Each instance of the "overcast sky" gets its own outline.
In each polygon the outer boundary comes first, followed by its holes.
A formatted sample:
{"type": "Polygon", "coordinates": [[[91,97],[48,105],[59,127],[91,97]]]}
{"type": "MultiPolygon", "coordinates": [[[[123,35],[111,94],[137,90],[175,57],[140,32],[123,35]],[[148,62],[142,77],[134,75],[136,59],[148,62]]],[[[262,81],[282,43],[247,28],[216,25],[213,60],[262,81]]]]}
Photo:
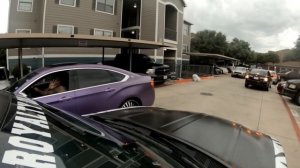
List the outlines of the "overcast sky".
{"type": "Polygon", "coordinates": [[[252,49],[259,52],[266,52],[270,50],[278,50],[288,48],[293,48],[300,31],[300,0],[185,0],[187,7],[185,10],[185,19],[193,23],[192,32],[195,32],[206,29],[220,31],[226,35],[228,41],[235,37],[250,43],[252,49]]]}
{"type": "MultiPolygon", "coordinates": [[[[300,0],[185,0],[187,6],[185,9],[185,19],[188,21],[193,23],[192,30],[194,32],[206,29],[219,31],[225,34],[229,42],[234,37],[244,40],[250,43],[252,49],[259,52],[266,52],[272,50],[277,50],[289,48],[294,48],[294,43],[300,33],[300,0]]],[[[8,4],[9,0],[0,0],[0,33],[7,33],[8,4]]]]}

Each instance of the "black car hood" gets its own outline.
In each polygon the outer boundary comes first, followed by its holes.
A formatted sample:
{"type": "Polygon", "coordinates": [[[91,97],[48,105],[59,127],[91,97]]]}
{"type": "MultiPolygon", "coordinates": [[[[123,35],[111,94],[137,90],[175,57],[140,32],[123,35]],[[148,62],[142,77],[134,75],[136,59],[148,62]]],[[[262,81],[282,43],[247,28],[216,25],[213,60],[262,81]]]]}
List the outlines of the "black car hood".
{"type": "MultiPolygon", "coordinates": [[[[278,152],[277,145],[281,146],[279,142],[266,135],[253,131],[236,123],[204,114],[200,113],[193,113],[181,111],[165,110],[165,109],[150,107],[146,108],[136,108],[119,110],[106,112],[99,114],[91,114],[96,115],[109,119],[119,119],[124,120],[150,128],[167,134],[180,139],[193,146],[197,146],[200,150],[204,150],[209,153],[231,165],[234,167],[249,168],[257,167],[268,168],[273,168],[279,166],[286,167],[286,162],[277,162],[281,165],[276,164],[278,158],[274,153],[278,152]]],[[[285,159],[282,149],[283,158],[285,159]]]]}

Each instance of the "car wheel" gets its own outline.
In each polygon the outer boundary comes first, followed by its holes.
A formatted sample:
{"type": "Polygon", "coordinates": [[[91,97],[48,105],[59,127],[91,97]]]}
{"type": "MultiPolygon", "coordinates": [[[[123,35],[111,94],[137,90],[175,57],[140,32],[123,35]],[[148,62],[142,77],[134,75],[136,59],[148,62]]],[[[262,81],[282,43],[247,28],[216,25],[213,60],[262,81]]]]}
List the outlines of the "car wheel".
{"type": "Polygon", "coordinates": [[[245,82],[245,87],[248,88],[250,86],[246,83],[245,82]]]}
{"type": "Polygon", "coordinates": [[[298,106],[300,105],[300,91],[293,99],[298,106]]]}
{"type": "Polygon", "coordinates": [[[269,86],[267,86],[263,89],[266,91],[269,91],[269,86]]]}
{"type": "Polygon", "coordinates": [[[121,108],[125,108],[137,106],[138,106],[142,105],[137,101],[133,99],[129,99],[125,101],[121,106],[121,108]]]}

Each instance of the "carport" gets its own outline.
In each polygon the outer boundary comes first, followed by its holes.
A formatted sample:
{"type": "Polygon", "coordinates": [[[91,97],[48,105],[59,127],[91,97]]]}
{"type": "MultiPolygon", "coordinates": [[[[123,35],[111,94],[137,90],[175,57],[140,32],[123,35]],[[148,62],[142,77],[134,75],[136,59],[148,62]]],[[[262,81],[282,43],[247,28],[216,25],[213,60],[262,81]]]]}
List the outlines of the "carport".
{"type": "Polygon", "coordinates": [[[194,64],[197,65],[199,64],[199,61],[198,60],[202,58],[206,58],[210,60],[211,60],[212,65],[213,64],[217,62],[216,61],[220,60],[227,61],[235,62],[236,65],[241,60],[237,59],[223,55],[218,54],[206,53],[186,53],[184,54],[190,55],[190,64],[194,64]]]}
{"type": "Polygon", "coordinates": [[[53,34],[33,33],[29,34],[25,33],[25,34],[8,33],[6,34],[0,34],[0,48],[11,49],[18,49],[18,61],[21,77],[23,76],[22,59],[23,55],[22,52],[23,48],[32,48],[55,47],[93,47],[95,48],[100,47],[103,49],[102,58],[102,63],[104,60],[104,54],[105,56],[104,49],[107,48],[125,48],[129,49],[130,57],[130,72],[132,67],[132,49],[157,49],[163,47],[169,47],[161,43],[150,41],[132,39],[113,37],[107,37],[88,35],[83,35],[53,34]]]}
{"type": "Polygon", "coordinates": [[[231,63],[238,64],[240,61],[237,59],[233,58],[223,55],[219,54],[207,53],[183,53],[190,56],[189,64],[187,65],[183,65],[182,68],[182,75],[185,77],[190,77],[193,73],[204,75],[213,75],[213,72],[214,66],[221,62],[222,64],[222,66],[227,66],[227,64],[231,63]]]}

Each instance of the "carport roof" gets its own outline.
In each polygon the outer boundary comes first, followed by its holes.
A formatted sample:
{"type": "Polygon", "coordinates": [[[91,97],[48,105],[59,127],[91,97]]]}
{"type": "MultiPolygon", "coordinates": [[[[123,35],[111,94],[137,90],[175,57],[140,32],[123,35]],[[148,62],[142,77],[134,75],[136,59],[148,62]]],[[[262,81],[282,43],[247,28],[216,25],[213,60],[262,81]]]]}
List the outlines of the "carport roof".
{"type": "Polygon", "coordinates": [[[241,60],[230,57],[218,54],[206,53],[183,53],[191,56],[207,57],[226,60],[236,61],[240,61],[241,60]]]}
{"type": "Polygon", "coordinates": [[[170,47],[161,43],[150,41],[132,39],[113,37],[106,37],[90,35],[73,35],[63,34],[33,33],[29,34],[25,33],[7,33],[5,34],[0,34],[0,48],[29,48],[52,47],[96,47],[119,48],[126,48],[151,49],[156,49],[162,47],[170,47]]]}

